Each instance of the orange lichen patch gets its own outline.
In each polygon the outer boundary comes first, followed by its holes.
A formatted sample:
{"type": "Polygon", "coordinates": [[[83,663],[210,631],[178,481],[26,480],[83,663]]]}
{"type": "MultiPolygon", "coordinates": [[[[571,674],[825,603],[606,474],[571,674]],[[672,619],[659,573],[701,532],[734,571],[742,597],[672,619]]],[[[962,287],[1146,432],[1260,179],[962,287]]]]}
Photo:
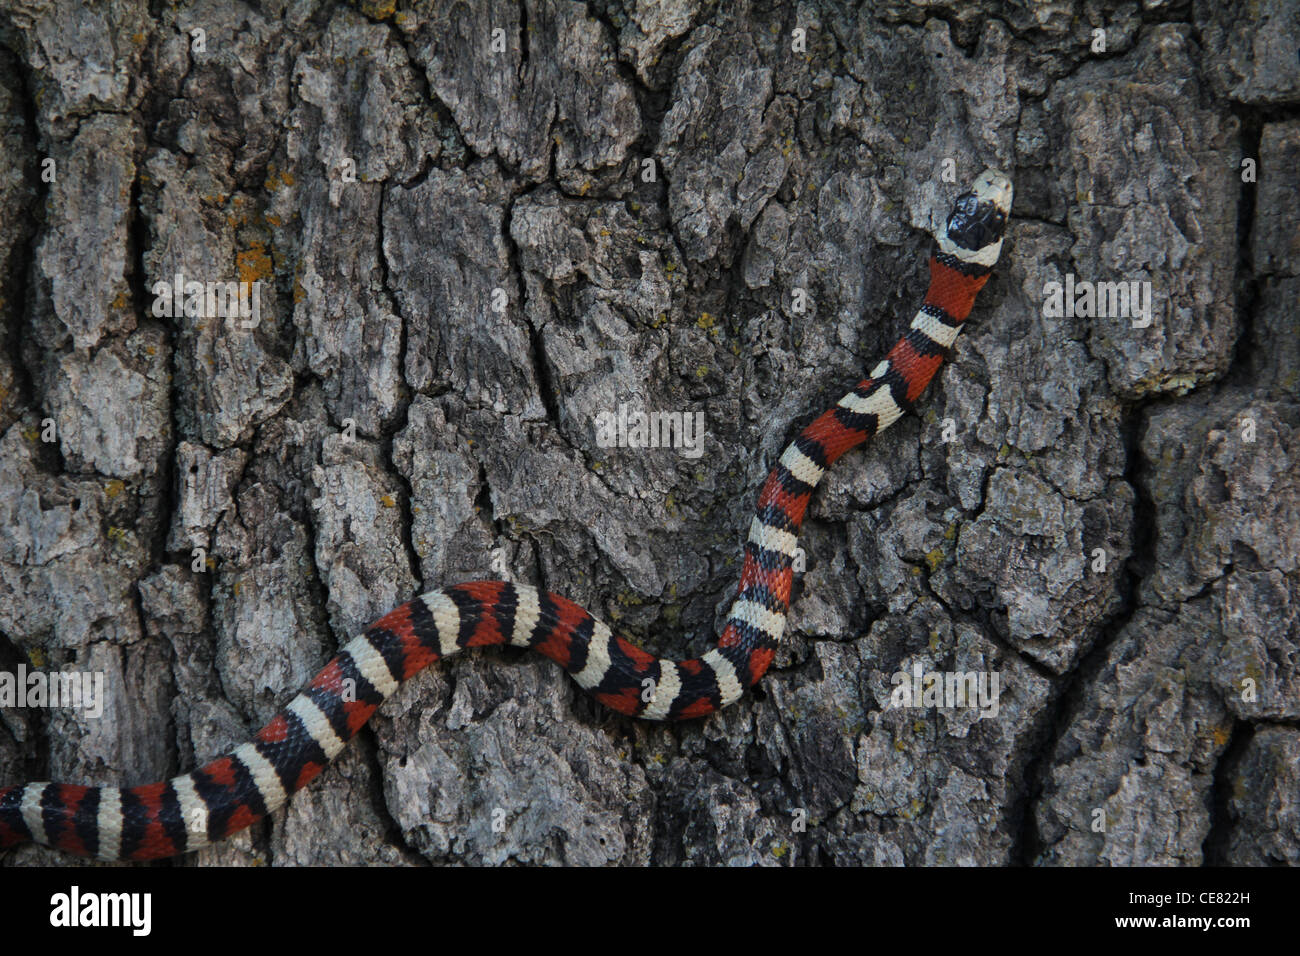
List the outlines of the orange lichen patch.
{"type": "Polygon", "coordinates": [[[112,302],[110,307],[115,310],[123,310],[127,308],[128,302],[127,297],[125,292],[119,292],[112,302]]]}
{"type": "Polygon", "coordinates": [[[125,488],[125,483],[119,479],[114,479],[109,481],[105,487],[105,493],[110,498],[114,498],[121,494],[125,488]]]}
{"type": "Polygon", "coordinates": [[[396,9],[396,0],[361,0],[359,7],[363,14],[374,19],[383,20],[393,16],[396,9]]]}
{"type": "Polygon", "coordinates": [[[248,250],[236,254],[238,275],[241,281],[250,282],[269,279],[273,276],[273,266],[271,256],[267,253],[265,244],[257,240],[250,242],[248,250]]]}
{"type": "Polygon", "coordinates": [[[268,174],[266,179],[263,184],[265,189],[270,192],[274,191],[282,185],[291,186],[295,184],[295,178],[291,172],[287,171],[278,171],[273,164],[268,169],[268,174]]]}

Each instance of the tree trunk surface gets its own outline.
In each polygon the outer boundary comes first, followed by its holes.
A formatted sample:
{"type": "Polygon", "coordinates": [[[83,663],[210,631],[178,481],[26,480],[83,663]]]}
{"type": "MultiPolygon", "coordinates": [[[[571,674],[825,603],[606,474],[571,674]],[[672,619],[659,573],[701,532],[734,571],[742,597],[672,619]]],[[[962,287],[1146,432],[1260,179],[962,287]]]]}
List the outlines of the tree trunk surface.
{"type": "MultiPolygon", "coordinates": [[[[0,786],[42,780],[134,786],[184,772],[244,742],[344,643],[396,604],[439,585],[500,576],[560,592],[657,654],[686,657],[709,647],[731,601],[758,488],[786,441],[871,369],[908,324],[925,288],[930,237],[963,187],[988,165],[1010,172],[1017,188],[1007,247],[952,357],[913,415],[835,466],[815,498],[800,543],[792,616],[772,671],[752,694],[713,717],[669,726],[622,718],[594,702],[552,662],[522,651],[481,648],[433,666],[400,688],[329,770],[269,820],[185,860],[194,864],[1300,864],[1300,151],[1300,14],[1290,0],[1122,3],[917,2],[760,4],[667,0],[285,3],[0,0],[0,671],[71,670],[104,675],[103,708],[0,707],[0,786]],[[701,442],[678,448],[611,447],[601,427],[621,411],[702,414],[701,442]],[[932,672],[997,678],[989,706],[900,706],[899,687],[932,672]],[[214,318],[171,287],[249,282],[257,313],[214,318]],[[1088,314],[1079,283],[1131,283],[1143,316],[1088,314]]],[[[65,863],[59,852],[24,845],[7,864],[65,863]]]]}

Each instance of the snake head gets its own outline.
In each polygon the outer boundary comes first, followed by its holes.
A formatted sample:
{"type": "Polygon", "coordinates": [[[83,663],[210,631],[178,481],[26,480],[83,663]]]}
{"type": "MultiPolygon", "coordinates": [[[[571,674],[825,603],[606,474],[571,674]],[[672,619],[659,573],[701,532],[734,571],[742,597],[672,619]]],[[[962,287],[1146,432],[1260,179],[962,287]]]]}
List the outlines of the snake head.
{"type": "Polygon", "coordinates": [[[958,197],[944,228],[937,237],[941,251],[967,263],[990,268],[1000,255],[1002,240],[1008,219],[1013,195],[1013,188],[1009,178],[998,170],[986,169],[976,180],[971,189],[958,197]]]}

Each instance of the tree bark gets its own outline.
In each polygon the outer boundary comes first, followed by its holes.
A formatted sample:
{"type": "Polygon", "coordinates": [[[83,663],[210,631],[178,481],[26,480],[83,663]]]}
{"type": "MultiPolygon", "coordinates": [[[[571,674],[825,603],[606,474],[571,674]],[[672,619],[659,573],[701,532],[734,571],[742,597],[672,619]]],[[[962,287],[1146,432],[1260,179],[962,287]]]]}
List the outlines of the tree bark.
{"type": "MultiPolygon", "coordinates": [[[[188,863],[1300,864],[1300,323],[1300,232],[1294,171],[1300,163],[1300,16],[1288,0],[1263,0],[1244,14],[1211,2],[916,3],[762,5],[652,0],[291,3],[0,0],[0,666],[104,673],[105,710],[0,707],[0,786],[42,779],[127,786],[181,773],[243,742],[365,624],[424,589],[499,576],[561,592],[657,653],[685,657],[710,645],[731,601],[758,486],[786,441],[874,366],[910,320],[924,290],[930,237],[966,181],[997,165],[1018,185],[1006,250],[947,366],[913,416],[834,467],[810,512],[790,624],[772,673],[738,704],[711,718],[666,727],[613,716],[540,656],[490,649],[461,654],[408,682],[326,773],[265,823],[188,859],[188,863]],[[620,409],[704,415],[700,449],[603,447],[597,422],[620,409]],[[895,706],[896,677],[918,671],[998,675],[996,709],[895,706]],[[1066,280],[1150,289],[1150,321],[1057,311],[1048,290],[1066,280]],[[257,283],[258,316],[227,319],[173,309],[181,281],[257,283]]],[[[29,845],[6,854],[8,864],[62,863],[61,854],[29,845]]]]}

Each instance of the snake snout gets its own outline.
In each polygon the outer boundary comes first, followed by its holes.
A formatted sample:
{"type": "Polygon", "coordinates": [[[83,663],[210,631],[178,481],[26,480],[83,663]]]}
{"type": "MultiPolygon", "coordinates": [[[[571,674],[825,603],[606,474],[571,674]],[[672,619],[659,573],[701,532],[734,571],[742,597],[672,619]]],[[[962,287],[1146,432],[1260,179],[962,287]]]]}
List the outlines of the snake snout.
{"type": "Polygon", "coordinates": [[[991,203],[1005,214],[1009,216],[1013,195],[1013,188],[1010,178],[1005,174],[998,170],[990,168],[985,170],[976,180],[971,191],[983,202],[991,203]]]}

